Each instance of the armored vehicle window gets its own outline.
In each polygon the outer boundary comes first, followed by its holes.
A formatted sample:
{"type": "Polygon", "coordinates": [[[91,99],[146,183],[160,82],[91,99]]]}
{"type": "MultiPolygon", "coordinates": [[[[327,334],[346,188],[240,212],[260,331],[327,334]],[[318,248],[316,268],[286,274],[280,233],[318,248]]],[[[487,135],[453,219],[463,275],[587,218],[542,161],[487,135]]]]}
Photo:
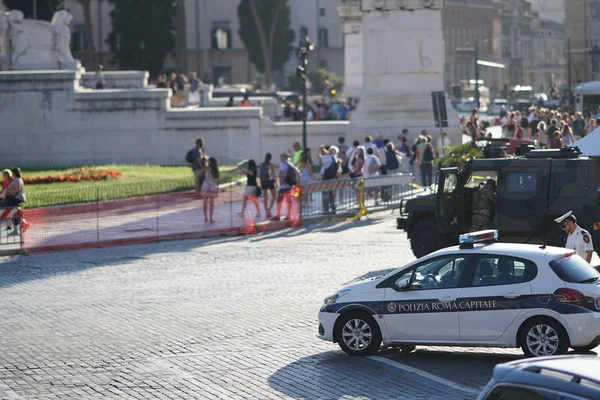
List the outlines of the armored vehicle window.
{"type": "Polygon", "coordinates": [[[485,184],[488,179],[492,179],[497,181],[497,173],[494,171],[473,171],[471,175],[467,181],[464,186],[467,188],[477,188],[481,185],[485,184]]]}
{"type": "Polygon", "coordinates": [[[457,176],[455,175],[448,175],[445,181],[444,186],[444,193],[451,193],[455,192],[457,185],[457,176]]]}
{"type": "Polygon", "coordinates": [[[535,193],[537,185],[537,174],[534,172],[508,172],[505,176],[504,188],[506,192],[512,192],[535,193]]]}

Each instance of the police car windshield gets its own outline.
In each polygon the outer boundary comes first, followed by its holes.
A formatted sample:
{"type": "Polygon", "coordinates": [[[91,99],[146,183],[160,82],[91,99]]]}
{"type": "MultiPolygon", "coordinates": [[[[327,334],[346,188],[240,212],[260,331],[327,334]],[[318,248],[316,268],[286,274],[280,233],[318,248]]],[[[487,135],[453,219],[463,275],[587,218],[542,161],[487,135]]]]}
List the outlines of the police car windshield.
{"type": "Polygon", "coordinates": [[[559,258],[549,262],[551,268],[559,278],[566,282],[573,283],[595,283],[600,276],[600,274],[582,258],[575,254],[568,256],[559,258]]]}

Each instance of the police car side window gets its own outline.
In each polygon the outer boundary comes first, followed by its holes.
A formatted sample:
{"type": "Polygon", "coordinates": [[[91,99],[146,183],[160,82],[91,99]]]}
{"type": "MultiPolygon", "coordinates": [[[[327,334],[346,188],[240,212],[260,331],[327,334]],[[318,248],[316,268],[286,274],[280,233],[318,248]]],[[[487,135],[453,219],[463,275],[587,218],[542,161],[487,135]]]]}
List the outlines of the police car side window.
{"type": "Polygon", "coordinates": [[[488,256],[482,256],[478,258],[474,272],[472,282],[472,286],[492,286],[514,284],[527,282],[533,279],[538,272],[533,262],[528,261],[506,256],[498,256],[490,255],[488,256]]]}
{"type": "Polygon", "coordinates": [[[458,287],[461,274],[464,271],[467,264],[467,260],[465,256],[456,257],[457,256],[445,257],[429,260],[422,264],[420,264],[408,271],[406,271],[396,278],[396,286],[404,279],[409,279],[409,290],[423,290],[443,288],[454,288],[458,287]]]}

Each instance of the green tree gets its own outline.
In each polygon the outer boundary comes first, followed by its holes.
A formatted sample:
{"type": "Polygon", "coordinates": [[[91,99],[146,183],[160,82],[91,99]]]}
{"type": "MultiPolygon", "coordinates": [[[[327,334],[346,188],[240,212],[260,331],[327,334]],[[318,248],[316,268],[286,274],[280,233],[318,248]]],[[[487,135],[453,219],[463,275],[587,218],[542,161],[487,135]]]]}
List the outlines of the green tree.
{"type": "MultiPolygon", "coordinates": [[[[63,8],[63,0],[35,0],[37,19],[42,20],[51,21],[54,12],[63,8]]],[[[4,3],[7,8],[11,10],[21,10],[24,14],[25,18],[33,18],[34,10],[34,3],[30,0],[4,0],[4,3]]]]}
{"type": "MultiPolygon", "coordinates": [[[[326,88],[335,88],[338,94],[343,90],[344,83],[344,79],[332,72],[325,69],[320,69],[316,71],[307,73],[311,86],[311,92],[316,95],[323,95],[326,88]]],[[[289,78],[289,89],[295,91],[300,92],[302,89],[302,81],[300,77],[295,76],[289,78]]]]}
{"type": "Polygon", "coordinates": [[[241,0],[237,10],[240,27],[238,33],[248,52],[250,60],[258,71],[265,74],[265,84],[270,85],[273,81],[273,72],[281,69],[288,60],[293,49],[292,44],[295,38],[295,32],[289,28],[291,23],[290,18],[290,10],[287,0],[241,0]]]}
{"type": "Polygon", "coordinates": [[[108,42],[114,54],[113,63],[117,64],[120,69],[130,69],[147,70],[154,76],[161,72],[167,55],[174,50],[174,23],[177,0],[109,0],[112,6],[110,14],[112,21],[112,30],[109,35],[108,42]]]}

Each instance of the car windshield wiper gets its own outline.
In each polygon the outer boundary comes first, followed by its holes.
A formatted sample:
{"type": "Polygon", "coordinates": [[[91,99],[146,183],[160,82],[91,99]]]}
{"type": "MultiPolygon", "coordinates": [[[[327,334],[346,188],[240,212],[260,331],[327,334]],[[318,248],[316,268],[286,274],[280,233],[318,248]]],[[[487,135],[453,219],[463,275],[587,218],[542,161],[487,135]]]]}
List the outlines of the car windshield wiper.
{"type": "Polygon", "coordinates": [[[595,282],[599,277],[597,276],[595,277],[591,277],[593,278],[586,279],[578,283],[588,283],[595,282]]]}

